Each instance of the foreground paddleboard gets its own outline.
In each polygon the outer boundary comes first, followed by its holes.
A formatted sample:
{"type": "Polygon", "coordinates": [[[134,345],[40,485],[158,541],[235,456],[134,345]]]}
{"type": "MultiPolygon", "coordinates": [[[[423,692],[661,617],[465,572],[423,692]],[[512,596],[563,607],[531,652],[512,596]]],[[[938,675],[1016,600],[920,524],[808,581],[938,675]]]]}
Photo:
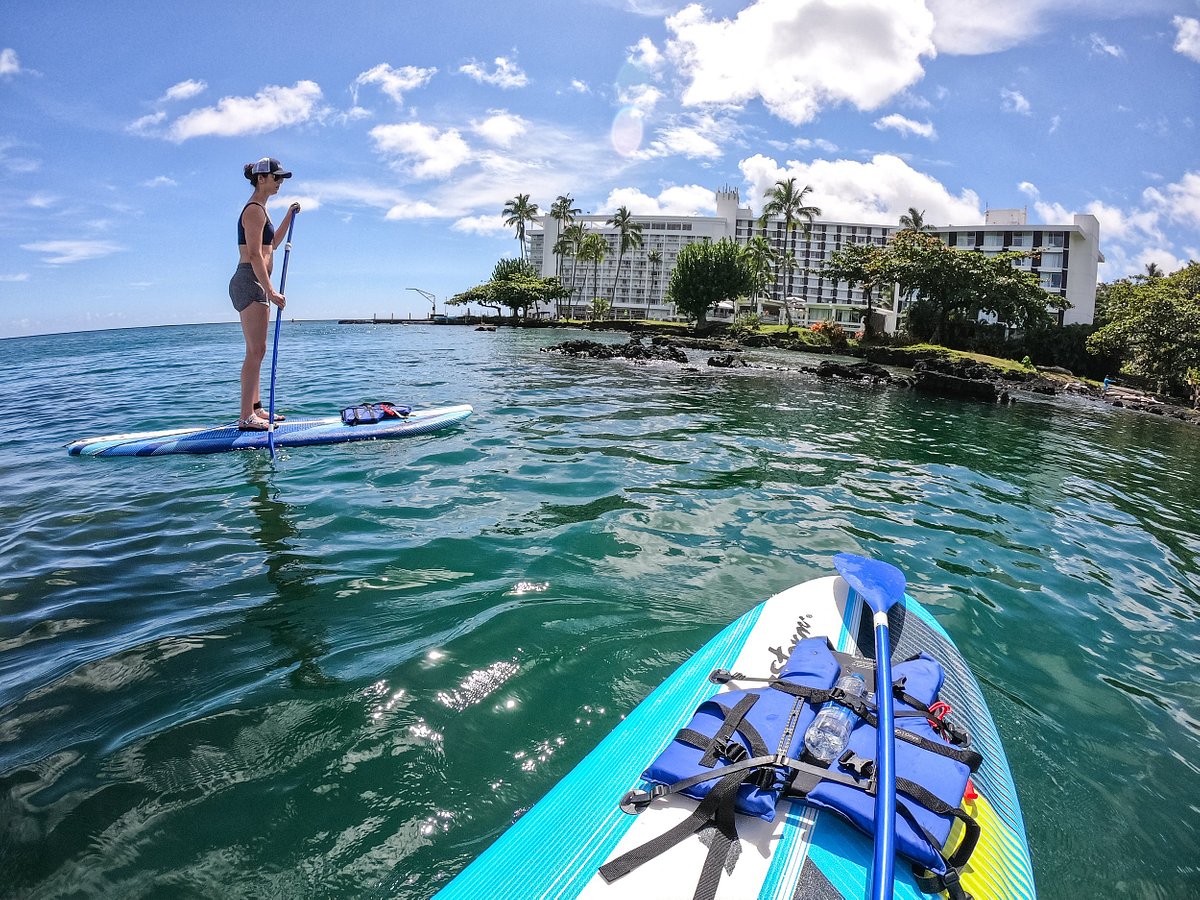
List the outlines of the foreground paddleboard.
{"type": "MultiPolygon", "coordinates": [[[[619,803],[630,789],[647,787],[639,775],[709,696],[736,685],[714,686],[707,677],[717,667],[766,679],[800,638],[827,636],[835,649],[854,655],[873,656],[871,612],[837,575],[800,584],[755,607],[712,639],[628,715],[598,747],[437,896],[442,900],[541,898],[692,898],[708,848],[695,835],[609,885],[596,872],[601,865],[661,834],[690,816],[697,803],[678,794],[656,800],[638,816],[620,811],[619,803]]],[[[963,875],[963,886],[978,900],[1036,897],[1022,817],[1006,757],[979,686],[953,642],[926,610],[908,595],[889,612],[893,659],[902,661],[923,650],[941,662],[947,674],[940,698],[953,707],[952,720],[971,731],[974,746],[986,760],[971,778],[978,798],[963,801],[963,807],[982,827],[983,835],[963,875]]],[[[742,849],[732,872],[724,872],[717,894],[718,900],[794,900],[798,898],[863,900],[870,882],[873,841],[831,814],[785,799],[772,823],[739,815],[736,823],[742,849]]],[[[905,900],[930,897],[917,888],[907,864],[897,858],[894,897],[905,900]]]]}
{"type": "MultiPolygon", "coordinates": [[[[89,456],[155,456],[171,454],[204,454],[247,449],[268,448],[267,432],[241,432],[234,424],[207,428],[190,428],[107,436],[74,441],[66,446],[70,455],[89,456]]],[[[370,440],[394,439],[425,434],[463,421],[474,412],[469,404],[435,408],[414,409],[404,418],[348,426],[338,417],[283,422],[276,426],[274,437],[275,447],[293,447],[370,440]]]]}

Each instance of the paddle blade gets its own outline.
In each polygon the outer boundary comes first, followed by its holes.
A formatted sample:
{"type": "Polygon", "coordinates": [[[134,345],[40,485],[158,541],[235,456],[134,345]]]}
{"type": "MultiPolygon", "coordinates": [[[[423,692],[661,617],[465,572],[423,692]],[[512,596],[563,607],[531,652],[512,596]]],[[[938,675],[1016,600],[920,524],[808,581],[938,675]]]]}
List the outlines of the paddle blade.
{"type": "Polygon", "coordinates": [[[903,600],[906,583],[905,575],[896,567],[881,561],[851,554],[839,553],[834,556],[834,565],[838,572],[875,613],[884,612],[896,603],[903,600]]]}

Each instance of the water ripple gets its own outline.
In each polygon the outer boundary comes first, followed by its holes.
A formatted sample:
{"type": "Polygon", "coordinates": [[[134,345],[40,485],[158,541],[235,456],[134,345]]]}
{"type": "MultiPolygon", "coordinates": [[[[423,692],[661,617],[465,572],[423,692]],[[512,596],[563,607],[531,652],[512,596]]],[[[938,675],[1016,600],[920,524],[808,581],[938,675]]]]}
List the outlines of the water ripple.
{"type": "MultiPolygon", "coordinates": [[[[427,897],[538,798],[698,646],[759,599],[828,570],[829,555],[844,550],[881,554],[907,570],[911,591],[934,610],[977,671],[1011,755],[1043,896],[1192,897],[1200,818],[1189,798],[1200,792],[1200,632],[1200,492],[1196,430],[1066,398],[987,407],[823,382],[796,369],[815,360],[767,350],[748,354],[779,369],[713,372],[693,350],[694,369],[576,360],[537,351],[563,334],[297,323],[284,350],[280,402],[292,414],[321,414],[364,398],[427,404],[468,401],[478,412],[460,430],[404,442],[288,450],[274,467],[262,453],[147,460],[79,460],[62,452],[63,431],[33,428],[6,409],[0,464],[0,884],[18,896],[210,894],[427,897]]],[[[0,387],[11,397],[34,391],[56,409],[73,397],[72,436],[229,418],[239,338],[232,324],[0,341],[0,387]],[[155,414],[143,403],[147,373],[187,396],[155,414]]]]}

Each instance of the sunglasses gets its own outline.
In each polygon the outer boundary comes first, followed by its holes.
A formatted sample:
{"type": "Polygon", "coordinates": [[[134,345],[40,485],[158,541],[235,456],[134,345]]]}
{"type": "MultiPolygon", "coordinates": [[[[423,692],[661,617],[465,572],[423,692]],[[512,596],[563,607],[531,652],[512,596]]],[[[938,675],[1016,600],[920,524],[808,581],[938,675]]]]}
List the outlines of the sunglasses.
{"type": "Polygon", "coordinates": [[[279,174],[273,174],[272,178],[273,177],[276,182],[280,182],[284,180],[286,176],[279,174]]]}

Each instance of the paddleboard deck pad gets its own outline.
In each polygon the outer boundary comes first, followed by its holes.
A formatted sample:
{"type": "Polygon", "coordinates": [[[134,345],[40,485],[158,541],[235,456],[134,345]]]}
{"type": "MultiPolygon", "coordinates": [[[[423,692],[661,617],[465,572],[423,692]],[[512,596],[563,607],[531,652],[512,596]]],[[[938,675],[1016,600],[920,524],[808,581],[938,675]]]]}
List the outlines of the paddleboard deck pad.
{"type": "MultiPolygon", "coordinates": [[[[734,682],[718,686],[708,676],[719,668],[754,678],[770,678],[800,639],[825,636],[836,652],[874,659],[871,611],[838,575],[797,585],[758,605],[719,633],[637,706],[586,758],[438,894],[439,900],[542,898],[692,898],[708,852],[701,830],[610,883],[598,873],[600,867],[685,822],[698,803],[677,793],[657,798],[634,815],[619,806],[629,792],[652,787],[641,775],[691,719],[700,704],[716,694],[737,688],[734,682]]],[[[1036,897],[1024,825],[1008,763],[980,687],[950,637],[918,602],[907,595],[888,612],[893,660],[902,661],[924,651],[941,663],[946,675],[939,698],[952,707],[952,722],[970,732],[972,748],[984,756],[960,805],[981,827],[982,835],[962,873],[962,887],[977,900],[1036,897]]],[[[868,893],[873,851],[872,838],[849,825],[833,812],[819,810],[798,799],[782,799],[772,822],[737,814],[737,845],[727,857],[715,895],[720,900],[863,899],[868,893]]],[[[930,897],[919,889],[908,862],[897,856],[893,897],[905,900],[930,897]]],[[[956,825],[949,842],[955,843],[961,825],[956,825]]]]}
{"type": "MultiPolygon", "coordinates": [[[[156,456],[172,454],[206,454],[237,450],[264,449],[268,447],[268,433],[258,431],[240,431],[235,423],[216,427],[190,428],[106,436],[75,441],[67,445],[68,454],[76,456],[156,456]]],[[[469,404],[412,410],[406,417],[386,419],[376,423],[345,424],[340,417],[287,421],[275,425],[274,443],[277,448],[330,444],[369,440],[395,439],[426,434],[461,422],[474,412],[469,404]]]]}

